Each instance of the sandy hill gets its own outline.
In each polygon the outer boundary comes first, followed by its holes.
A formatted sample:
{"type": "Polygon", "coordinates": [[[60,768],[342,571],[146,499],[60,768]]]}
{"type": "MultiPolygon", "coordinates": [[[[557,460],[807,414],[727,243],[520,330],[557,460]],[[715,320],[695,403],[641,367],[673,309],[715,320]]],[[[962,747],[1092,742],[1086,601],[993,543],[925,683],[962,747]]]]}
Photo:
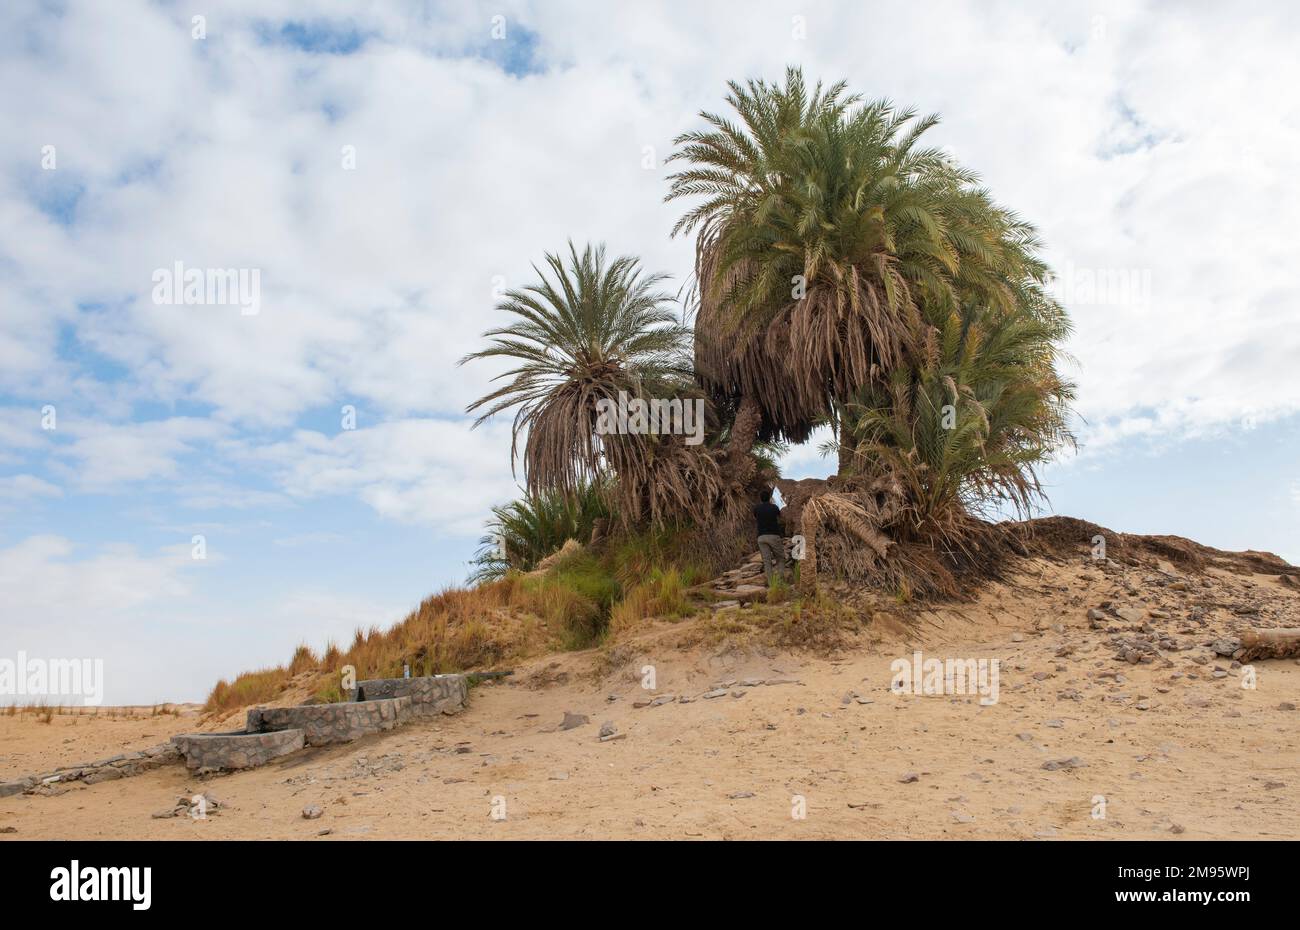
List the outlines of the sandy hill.
{"type": "MultiPolygon", "coordinates": [[[[1175,537],[1123,536],[1075,519],[1051,518],[1026,527],[1025,552],[1000,578],[953,602],[916,604],[845,590],[835,595],[843,608],[802,617],[788,604],[707,610],[687,619],[655,621],[604,648],[542,656],[519,665],[511,678],[475,687],[468,712],[342,746],[308,750],[261,769],[198,781],[176,765],[129,779],[35,797],[0,798],[0,830],[13,826],[16,837],[303,837],[675,838],[1150,837],[1294,838],[1300,835],[1300,660],[1258,660],[1245,670],[1231,656],[1243,630],[1300,627],[1300,570],[1265,552],[1226,553],[1175,537]],[[898,694],[891,690],[895,660],[998,660],[998,700],[982,705],[979,694],[898,694]],[[209,791],[222,805],[206,822],[150,816],[195,791],[209,791]],[[1108,536],[1108,560],[1094,561],[1088,541],[1098,532],[1108,536]],[[308,803],[325,809],[320,820],[302,818],[308,803]]],[[[152,741],[193,724],[173,716],[134,721],[57,717],[47,725],[22,715],[0,718],[0,771],[14,776],[32,760],[88,755],[109,742],[129,746],[142,725],[152,741]]]]}

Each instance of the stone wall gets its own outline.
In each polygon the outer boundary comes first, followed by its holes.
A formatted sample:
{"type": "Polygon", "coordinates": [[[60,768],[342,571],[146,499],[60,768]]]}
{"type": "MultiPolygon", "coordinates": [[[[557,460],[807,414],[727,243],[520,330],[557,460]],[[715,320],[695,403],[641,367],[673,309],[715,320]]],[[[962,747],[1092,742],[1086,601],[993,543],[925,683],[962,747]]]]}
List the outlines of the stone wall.
{"type": "Polygon", "coordinates": [[[173,737],[171,742],[184,757],[189,770],[220,771],[243,769],[262,765],[276,758],[304,748],[304,732],[300,729],[287,729],[264,733],[187,734],[173,737]]]}
{"type": "Polygon", "coordinates": [[[358,701],[403,697],[409,697],[412,702],[412,712],[418,716],[429,716],[445,713],[454,713],[464,708],[468,699],[468,683],[465,675],[441,675],[407,678],[393,678],[366,680],[357,683],[356,695],[358,701]]]}
{"type": "Polygon", "coordinates": [[[56,794],[61,792],[65,783],[79,781],[89,784],[129,777],[162,765],[178,762],[181,758],[180,749],[167,743],[162,743],[143,750],[116,755],[105,759],[58,768],[52,771],[37,775],[28,776],[13,782],[0,783],[0,798],[17,794],[56,794]]]}
{"type": "Polygon", "coordinates": [[[356,702],[255,709],[248,712],[246,729],[250,734],[293,729],[302,729],[306,745],[317,746],[350,741],[369,734],[389,730],[408,719],[412,714],[412,701],[408,696],[393,699],[369,700],[356,702]]]}

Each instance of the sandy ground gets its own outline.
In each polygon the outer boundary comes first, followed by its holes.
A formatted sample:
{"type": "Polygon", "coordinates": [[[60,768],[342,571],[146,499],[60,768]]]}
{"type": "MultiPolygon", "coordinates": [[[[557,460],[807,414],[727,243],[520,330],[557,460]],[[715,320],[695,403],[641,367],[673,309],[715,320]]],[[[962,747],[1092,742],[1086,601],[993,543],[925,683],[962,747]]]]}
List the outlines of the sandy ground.
{"type": "MultiPolygon", "coordinates": [[[[1208,626],[1191,626],[1176,607],[1241,595],[1300,609],[1300,596],[1262,576],[1219,579],[1215,591],[1155,592],[1073,564],[1048,567],[1012,587],[992,585],[973,603],[923,612],[896,630],[873,630],[852,648],[830,657],[769,652],[757,646],[680,646],[698,620],[660,624],[641,637],[612,671],[597,652],[566,654],[521,667],[513,680],[475,687],[468,711],[342,746],[308,750],[258,770],[199,780],[178,765],[53,796],[0,798],[0,838],[303,838],[326,843],[348,838],[1298,838],[1300,830],[1300,710],[1300,661],[1257,662],[1257,688],[1243,689],[1239,672],[1200,644],[1247,624],[1223,609],[1210,609],[1208,626]],[[1187,647],[1149,665],[1116,662],[1107,631],[1090,629],[1085,610],[1118,593],[1129,603],[1175,607],[1167,629],[1187,647]],[[974,695],[893,695],[890,663],[916,648],[928,657],[1000,659],[1000,700],[986,707],[974,695]],[[151,818],[178,798],[206,791],[223,805],[206,820],[151,818]],[[724,698],[698,699],[712,684],[751,677],[797,679],[796,683],[729,688],[724,698]],[[653,694],[692,695],[694,702],[635,708],[653,694]],[[566,731],[558,728],[566,712],[588,715],[590,723],[566,731]],[[609,720],[626,738],[600,743],[596,733],[609,720]],[[640,668],[655,666],[657,690],[639,688],[640,668]],[[311,803],[325,809],[321,819],[305,820],[300,812],[311,803]],[[1082,765],[1045,770],[1044,763],[1075,758],[1082,765]]],[[[3,767],[10,776],[54,759],[94,757],[159,741],[187,724],[186,718],[57,720],[47,725],[21,717],[0,719],[3,767]]]]}

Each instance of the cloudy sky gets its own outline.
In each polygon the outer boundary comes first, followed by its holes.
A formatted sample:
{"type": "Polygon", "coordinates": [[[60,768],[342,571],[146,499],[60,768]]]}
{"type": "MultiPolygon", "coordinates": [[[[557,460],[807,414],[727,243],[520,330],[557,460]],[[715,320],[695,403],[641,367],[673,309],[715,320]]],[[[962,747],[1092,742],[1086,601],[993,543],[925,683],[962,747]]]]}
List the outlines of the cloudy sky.
{"type": "MultiPolygon", "coordinates": [[[[0,656],[103,657],[108,702],[202,699],[217,677],[285,660],[295,644],[349,639],[355,626],[388,625],[435,588],[462,581],[488,507],[515,497],[506,421],[471,432],[463,411],[496,370],[455,364],[497,320],[494,291],[527,282],[532,264],[567,240],[605,242],[685,281],[692,244],[668,236],[681,206],[662,202],[670,140],[722,105],[726,79],[778,78],[786,65],[943,116],[931,138],[981,174],[999,199],[1039,225],[1076,326],[1071,375],[1078,381],[1081,450],[1048,469],[1050,508],[1126,531],[1177,533],[1220,547],[1267,549],[1300,562],[1300,316],[1297,311],[1294,154],[1300,147],[1300,23],[1292,3],[727,3],[453,2],[7,2],[0,6],[0,656]],[[196,306],[158,294],[176,267],[252,270],[240,302],[196,306]]],[[[791,451],[788,474],[825,475],[829,465],[810,446],[791,451]]]]}

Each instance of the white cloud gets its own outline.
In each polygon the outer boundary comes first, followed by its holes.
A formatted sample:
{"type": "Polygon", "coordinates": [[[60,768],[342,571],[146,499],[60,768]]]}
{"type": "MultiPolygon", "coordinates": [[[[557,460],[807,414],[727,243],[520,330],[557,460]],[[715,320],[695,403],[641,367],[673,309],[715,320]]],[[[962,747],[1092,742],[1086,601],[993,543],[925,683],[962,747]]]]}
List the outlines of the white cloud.
{"type": "Polygon", "coordinates": [[[489,423],[473,431],[466,422],[422,419],[397,421],[363,429],[341,431],[333,436],[311,431],[298,431],[287,441],[246,448],[240,454],[250,462],[269,468],[287,495],[303,501],[329,495],[349,494],[357,496],[384,517],[408,523],[430,525],[452,534],[476,534],[491,506],[516,497],[519,492],[508,466],[508,422],[489,423]]]}
{"type": "Polygon", "coordinates": [[[124,483],[155,479],[168,479],[181,477],[180,459],[194,452],[200,444],[207,443],[225,434],[227,426],[214,420],[186,417],[174,417],[164,420],[124,424],[110,424],[91,421],[79,421],[60,429],[73,438],[58,450],[62,469],[75,478],[85,490],[103,490],[124,483]]]}
{"type": "Polygon", "coordinates": [[[155,602],[184,597],[191,589],[180,573],[201,563],[191,560],[188,546],[165,549],[150,555],[142,555],[132,546],[125,544],[104,545],[91,554],[79,553],[77,545],[65,537],[54,535],[31,536],[8,548],[0,549],[0,626],[9,638],[35,633],[47,624],[55,624],[62,633],[74,629],[83,633],[108,624],[114,616],[140,610],[155,602]]]}
{"type": "Polygon", "coordinates": [[[14,476],[0,477],[0,501],[23,501],[39,497],[61,497],[63,492],[58,486],[30,474],[19,474],[14,476]]]}

